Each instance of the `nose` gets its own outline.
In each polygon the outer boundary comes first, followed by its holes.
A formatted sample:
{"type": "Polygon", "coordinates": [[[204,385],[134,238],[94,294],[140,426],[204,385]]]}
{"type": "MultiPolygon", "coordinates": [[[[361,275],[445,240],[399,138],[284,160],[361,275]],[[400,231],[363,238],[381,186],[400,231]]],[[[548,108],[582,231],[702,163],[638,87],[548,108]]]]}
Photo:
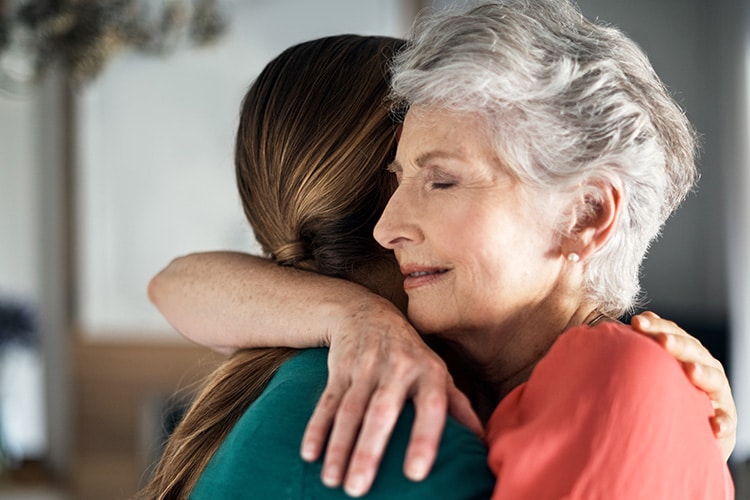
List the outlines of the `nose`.
{"type": "Polygon", "coordinates": [[[391,197],[374,229],[373,235],[377,242],[385,248],[393,250],[409,243],[419,242],[421,236],[414,212],[414,206],[402,184],[395,191],[391,197]]]}

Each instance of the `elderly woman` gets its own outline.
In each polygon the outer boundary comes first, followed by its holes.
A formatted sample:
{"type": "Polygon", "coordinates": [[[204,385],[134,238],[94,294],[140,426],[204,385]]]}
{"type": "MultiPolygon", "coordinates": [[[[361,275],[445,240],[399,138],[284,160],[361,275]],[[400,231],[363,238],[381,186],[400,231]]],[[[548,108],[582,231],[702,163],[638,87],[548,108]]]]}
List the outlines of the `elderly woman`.
{"type": "MultiPolygon", "coordinates": [[[[630,308],[638,293],[638,270],[650,242],[691,187],[695,176],[692,130],[639,49],[618,30],[589,22],[567,1],[485,2],[463,13],[435,15],[417,28],[412,45],[396,60],[393,95],[408,110],[393,169],[400,183],[374,233],[382,245],[394,250],[405,276],[409,318],[421,332],[441,338],[461,360],[472,363],[465,388],[486,424],[491,466],[498,477],[496,495],[503,498],[605,497],[610,498],[730,498],[732,483],[708,422],[714,415],[707,397],[693,388],[670,356],[614,319],[630,308]]],[[[386,309],[381,300],[365,299],[351,288],[323,293],[325,282],[300,294],[263,323],[265,332],[288,332],[281,336],[249,340],[239,325],[219,342],[226,346],[331,343],[329,385],[310,424],[302,455],[313,460],[321,452],[323,437],[333,426],[323,475],[328,484],[338,484],[357,429],[362,430],[346,480],[349,493],[364,493],[399,403],[408,394],[417,398],[417,416],[407,473],[413,478],[424,477],[431,461],[423,445],[442,423],[420,408],[446,405],[435,387],[416,392],[424,367],[435,363],[408,328],[373,322],[372,308],[386,309]],[[372,376],[378,355],[384,353],[383,383],[372,376]],[[407,352],[415,361],[410,368],[392,364],[407,352]],[[303,328],[277,327],[295,317],[302,318],[303,328]],[[349,295],[354,307],[339,308],[349,295]]],[[[210,324],[199,312],[179,318],[189,308],[161,305],[174,325],[189,336],[210,324]]],[[[725,394],[723,372],[709,361],[708,368],[690,372],[694,381],[711,372],[708,392],[725,394]]],[[[252,296],[255,302],[279,285],[278,274],[252,296]]],[[[170,285],[154,296],[158,305],[175,288],[170,285]]],[[[234,320],[237,325],[253,324],[259,316],[234,320]]]]}
{"type": "Polygon", "coordinates": [[[392,88],[395,99],[409,108],[392,168],[400,182],[375,230],[376,240],[396,253],[409,299],[408,316],[417,329],[455,343],[488,383],[491,397],[499,404],[486,424],[491,466],[498,478],[495,493],[498,498],[633,498],[647,494],[652,498],[729,498],[733,494],[730,478],[704,419],[713,412],[708,400],[688,385],[676,364],[659,349],[614,319],[630,308],[637,295],[640,264],[664,222],[691,189],[696,176],[692,128],[636,45],[615,29],[589,22],[567,1],[512,1],[483,3],[465,13],[435,16],[418,27],[412,44],[396,58],[392,88]]]}

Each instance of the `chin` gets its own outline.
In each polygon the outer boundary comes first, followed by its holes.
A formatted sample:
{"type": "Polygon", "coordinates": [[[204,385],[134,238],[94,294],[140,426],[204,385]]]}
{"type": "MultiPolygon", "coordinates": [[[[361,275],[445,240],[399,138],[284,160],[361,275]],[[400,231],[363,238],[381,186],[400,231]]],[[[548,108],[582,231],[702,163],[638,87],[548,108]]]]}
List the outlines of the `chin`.
{"type": "Polygon", "coordinates": [[[434,313],[422,310],[416,310],[413,307],[409,306],[407,310],[407,315],[409,320],[416,329],[423,335],[430,335],[439,333],[446,330],[448,328],[448,324],[444,318],[437,317],[434,313]]]}

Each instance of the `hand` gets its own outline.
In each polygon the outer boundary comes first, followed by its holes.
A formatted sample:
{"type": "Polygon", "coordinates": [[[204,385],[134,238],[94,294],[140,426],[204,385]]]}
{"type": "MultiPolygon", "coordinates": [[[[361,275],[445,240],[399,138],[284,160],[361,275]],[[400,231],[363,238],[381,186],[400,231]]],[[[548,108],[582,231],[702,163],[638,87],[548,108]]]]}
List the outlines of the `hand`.
{"type": "Polygon", "coordinates": [[[653,338],[658,342],[672,355],[681,362],[688,377],[696,387],[707,393],[715,410],[715,414],[710,420],[715,436],[719,441],[725,460],[727,461],[735,446],[736,438],[737,413],[730,386],[722,364],[695,338],[690,335],[673,322],[661,318],[651,311],[634,316],[631,320],[631,324],[636,330],[653,338]]]}
{"type": "Polygon", "coordinates": [[[329,370],[328,383],[308,424],[302,443],[302,458],[308,461],[318,460],[327,437],[328,441],[321,478],[328,487],[338,487],[343,482],[346,493],[352,496],[362,496],[369,490],[392,431],[407,397],[414,400],[416,415],[405,459],[404,474],[417,482],[427,476],[435,458],[448,411],[460,422],[478,433],[482,432],[481,424],[467,397],[456,388],[444,362],[427,346],[399,311],[389,302],[380,298],[372,303],[368,302],[348,316],[330,335],[329,370]]]}

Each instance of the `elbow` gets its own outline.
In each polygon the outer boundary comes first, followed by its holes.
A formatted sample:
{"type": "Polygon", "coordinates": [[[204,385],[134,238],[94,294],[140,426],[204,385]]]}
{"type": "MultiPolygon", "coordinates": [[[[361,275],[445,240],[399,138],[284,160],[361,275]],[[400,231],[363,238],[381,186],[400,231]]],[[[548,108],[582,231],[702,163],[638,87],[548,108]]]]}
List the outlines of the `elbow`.
{"type": "Polygon", "coordinates": [[[174,287],[172,276],[179,276],[178,269],[182,267],[182,261],[185,257],[177,257],[171,261],[168,265],[149,280],[147,287],[147,294],[149,301],[161,311],[165,299],[169,296],[170,289],[174,287]]]}
{"type": "Polygon", "coordinates": [[[161,301],[166,293],[165,289],[168,285],[168,278],[169,268],[174,262],[173,260],[167,268],[163,269],[149,280],[147,287],[147,296],[151,303],[158,308],[161,301]]]}
{"type": "Polygon", "coordinates": [[[150,279],[147,286],[147,295],[150,302],[154,305],[158,307],[158,304],[162,286],[162,272],[161,272],[150,279]]]}

